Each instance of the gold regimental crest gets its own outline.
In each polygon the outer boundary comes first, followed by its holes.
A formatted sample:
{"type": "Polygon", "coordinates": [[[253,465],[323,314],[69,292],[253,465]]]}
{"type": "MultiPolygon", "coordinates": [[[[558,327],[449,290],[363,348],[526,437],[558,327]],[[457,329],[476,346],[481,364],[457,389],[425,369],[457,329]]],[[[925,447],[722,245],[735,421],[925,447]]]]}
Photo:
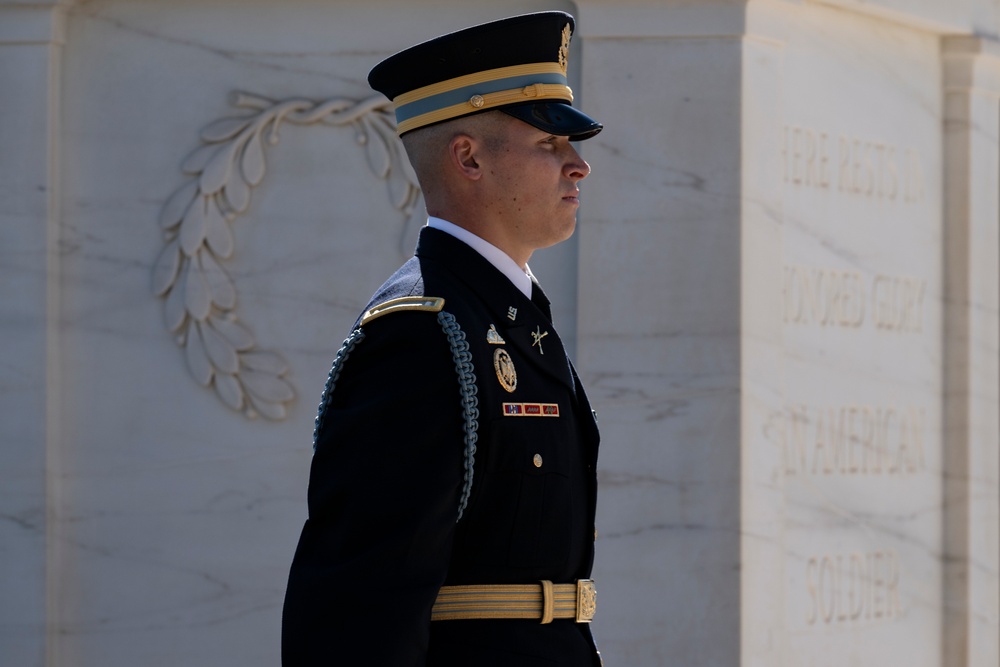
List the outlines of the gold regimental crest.
{"type": "Polygon", "coordinates": [[[569,46],[571,35],[571,29],[569,24],[567,22],[562,32],[562,40],[558,55],[558,63],[564,75],[567,75],[568,65],[568,58],[569,46]]]}
{"type": "Polygon", "coordinates": [[[494,354],[494,364],[498,379],[501,385],[507,392],[511,393],[515,391],[517,383],[517,377],[513,362],[510,356],[504,348],[497,348],[494,354]]]}

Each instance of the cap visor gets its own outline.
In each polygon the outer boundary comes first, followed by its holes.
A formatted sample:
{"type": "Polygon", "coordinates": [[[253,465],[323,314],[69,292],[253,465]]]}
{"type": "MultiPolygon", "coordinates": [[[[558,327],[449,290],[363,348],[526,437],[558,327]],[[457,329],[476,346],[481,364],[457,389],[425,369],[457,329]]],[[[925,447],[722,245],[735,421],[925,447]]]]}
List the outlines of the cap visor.
{"type": "Polygon", "coordinates": [[[578,141],[588,139],[596,135],[603,129],[603,125],[568,104],[554,101],[550,102],[538,102],[500,107],[500,110],[541,130],[559,136],[566,136],[572,141],[578,141]]]}

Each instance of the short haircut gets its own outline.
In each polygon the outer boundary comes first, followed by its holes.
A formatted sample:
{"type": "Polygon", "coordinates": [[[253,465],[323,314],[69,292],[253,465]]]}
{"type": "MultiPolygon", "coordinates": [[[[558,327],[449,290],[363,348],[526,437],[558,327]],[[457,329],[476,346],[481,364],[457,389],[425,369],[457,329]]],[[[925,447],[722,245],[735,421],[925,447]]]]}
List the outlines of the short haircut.
{"type": "Polygon", "coordinates": [[[503,149],[507,140],[506,126],[511,122],[521,122],[497,110],[490,110],[482,113],[467,116],[425,127],[406,133],[401,139],[408,157],[422,187],[425,191],[433,186],[449,144],[454,137],[460,134],[465,134],[482,141],[488,152],[495,153],[503,149]]]}

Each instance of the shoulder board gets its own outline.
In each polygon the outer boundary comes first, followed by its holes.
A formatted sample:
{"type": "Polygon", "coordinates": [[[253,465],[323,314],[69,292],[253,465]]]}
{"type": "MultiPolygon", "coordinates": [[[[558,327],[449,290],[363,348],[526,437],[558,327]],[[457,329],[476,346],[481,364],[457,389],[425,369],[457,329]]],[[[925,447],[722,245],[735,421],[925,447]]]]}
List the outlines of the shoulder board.
{"type": "Polygon", "coordinates": [[[445,299],[438,297],[412,296],[392,299],[370,309],[362,315],[361,324],[363,326],[380,317],[394,312],[411,311],[420,311],[439,312],[444,308],[445,299]]]}

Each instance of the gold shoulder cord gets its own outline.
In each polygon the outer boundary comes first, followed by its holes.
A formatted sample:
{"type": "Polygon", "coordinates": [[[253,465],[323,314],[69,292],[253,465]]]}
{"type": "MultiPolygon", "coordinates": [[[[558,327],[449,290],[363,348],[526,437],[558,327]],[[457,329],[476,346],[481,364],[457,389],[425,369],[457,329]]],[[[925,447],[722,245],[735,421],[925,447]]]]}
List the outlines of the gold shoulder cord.
{"type": "Polygon", "coordinates": [[[416,311],[439,312],[444,308],[445,299],[437,297],[417,296],[413,297],[402,297],[389,300],[370,309],[362,315],[361,323],[363,327],[381,316],[396,312],[409,311],[416,311]]]}

